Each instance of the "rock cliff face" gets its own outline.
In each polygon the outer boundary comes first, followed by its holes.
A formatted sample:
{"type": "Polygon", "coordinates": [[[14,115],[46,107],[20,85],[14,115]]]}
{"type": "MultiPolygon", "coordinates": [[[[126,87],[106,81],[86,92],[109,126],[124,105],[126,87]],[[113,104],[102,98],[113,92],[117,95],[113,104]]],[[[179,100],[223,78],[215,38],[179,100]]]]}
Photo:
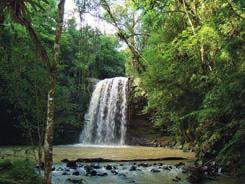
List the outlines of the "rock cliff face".
{"type": "Polygon", "coordinates": [[[149,146],[154,146],[159,147],[170,146],[174,143],[173,142],[169,137],[164,137],[159,135],[155,129],[152,122],[151,121],[152,114],[150,113],[145,113],[144,110],[148,102],[145,93],[141,90],[133,79],[130,79],[130,88],[128,108],[128,120],[127,127],[126,140],[126,144],[130,145],[149,146]]]}
{"type": "Polygon", "coordinates": [[[128,106],[128,120],[126,138],[126,144],[131,145],[133,145],[150,146],[152,141],[154,138],[154,133],[151,131],[153,130],[152,125],[150,121],[150,115],[145,113],[143,113],[144,108],[147,104],[147,100],[141,89],[139,88],[133,79],[130,79],[129,85],[130,85],[129,101],[128,106]]]}

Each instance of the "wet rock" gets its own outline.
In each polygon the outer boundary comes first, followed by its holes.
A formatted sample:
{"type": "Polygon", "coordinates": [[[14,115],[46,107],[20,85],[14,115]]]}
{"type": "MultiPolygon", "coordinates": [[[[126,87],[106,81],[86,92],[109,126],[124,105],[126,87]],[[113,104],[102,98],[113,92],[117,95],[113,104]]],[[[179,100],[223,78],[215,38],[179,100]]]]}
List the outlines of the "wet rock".
{"type": "Polygon", "coordinates": [[[132,180],[130,181],[128,182],[130,183],[137,183],[133,180],[132,180]]]}
{"type": "Polygon", "coordinates": [[[65,171],[61,174],[64,175],[69,175],[69,173],[65,171]]]}
{"type": "Polygon", "coordinates": [[[147,167],[150,165],[147,163],[141,163],[139,164],[138,165],[138,166],[147,167]]]}
{"type": "Polygon", "coordinates": [[[76,161],[70,161],[66,163],[66,167],[73,168],[71,169],[76,169],[77,168],[77,164],[76,161]]]}
{"type": "Polygon", "coordinates": [[[52,171],[55,171],[55,167],[52,167],[52,171]]]}
{"type": "Polygon", "coordinates": [[[159,163],[158,166],[163,166],[163,164],[161,163],[159,163]]]}
{"type": "Polygon", "coordinates": [[[178,163],[174,165],[178,168],[182,166],[185,166],[185,163],[181,162],[178,163]]]}
{"type": "Polygon", "coordinates": [[[69,178],[66,180],[72,183],[76,183],[83,184],[83,182],[84,184],[83,179],[73,178],[69,178]]]}
{"type": "Polygon", "coordinates": [[[86,168],[86,176],[96,176],[97,172],[96,170],[95,170],[90,166],[86,168]]]}
{"type": "Polygon", "coordinates": [[[160,172],[160,170],[155,168],[154,168],[149,171],[155,173],[157,172],[160,172]]]}
{"type": "Polygon", "coordinates": [[[93,170],[95,169],[89,165],[85,165],[84,168],[84,170],[88,173],[92,171],[93,170]]]}
{"type": "Polygon", "coordinates": [[[98,164],[92,164],[91,167],[95,169],[101,169],[101,166],[98,164]]]}
{"type": "Polygon", "coordinates": [[[96,176],[97,172],[96,170],[91,170],[85,174],[87,175],[85,176],[96,176]]]}
{"type": "Polygon", "coordinates": [[[75,171],[71,174],[76,176],[80,175],[79,171],[75,171]]]}
{"type": "Polygon", "coordinates": [[[93,169],[90,173],[89,172],[90,176],[96,176],[97,172],[94,170],[93,169]]]}
{"type": "Polygon", "coordinates": [[[86,172],[86,176],[94,176],[98,173],[97,172],[91,165],[86,165],[85,164],[84,169],[86,172]]]}
{"type": "Polygon", "coordinates": [[[117,171],[113,169],[112,171],[111,169],[111,173],[115,175],[118,175],[118,172],[117,171]]]}
{"type": "Polygon", "coordinates": [[[126,177],[126,174],[122,173],[121,173],[117,176],[122,177],[126,177]]]}
{"type": "Polygon", "coordinates": [[[68,163],[70,161],[68,159],[65,159],[61,160],[61,162],[68,163]]]}
{"type": "Polygon", "coordinates": [[[64,168],[60,167],[59,168],[58,166],[57,171],[64,171],[64,168]]]}
{"type": "Polygon", "coordinates": [[[136,171],[137,167],[134,165],[132,165],[129,169],[129,171],[136,171]]]}
{"type": "Polygon", "coordinates": [[[124,166],[125,165],[121,163],[120,166],[124,166]]]}
{"type": "Polygon", "coordinates": [[[165,166],[167,165],[163,166],[162,165],[162,169],[170,171],[171,169],[170,170],[169,166],[165,166]]]}
{"type": "Polygon", "coordinates": [[[112,165],[107,165],[104,167],[108,170],[112,170],[112,165]]]}
{"type": "Polygon", "coordinates": [[[108,176],[108,174],[106,173],[97,173],[97,176],[102,176],[100,177],[108,176]]]}

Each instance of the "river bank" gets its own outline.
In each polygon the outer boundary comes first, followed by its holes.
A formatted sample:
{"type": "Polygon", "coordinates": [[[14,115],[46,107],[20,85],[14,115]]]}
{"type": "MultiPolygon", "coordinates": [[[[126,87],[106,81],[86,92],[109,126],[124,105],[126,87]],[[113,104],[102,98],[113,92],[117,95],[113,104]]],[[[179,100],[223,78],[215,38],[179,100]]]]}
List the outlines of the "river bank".
{"type": "MultiPolygon", "coordinates": [[[[185,152],[181,150],[158,147],[129,146],[110,146],[105,147],[101,146],[97,147],[96,146],[66,145],[61,145],[59,146],[54,146],[53,158],[55,163],[60,163],[64,159],[75,160],[79,158],[81,159],[88,158],[100,158],[116,160],[123,160],[146,159],[170,158],[182,158],[190,160],[194,160],[195,156],[193,152],[185,152]]],[[[37,147],[19,146],[7,146],[5,147],[0,147],[0,156],[7,158],[24,158],[35,159],[37,156],[37,147]]]]}

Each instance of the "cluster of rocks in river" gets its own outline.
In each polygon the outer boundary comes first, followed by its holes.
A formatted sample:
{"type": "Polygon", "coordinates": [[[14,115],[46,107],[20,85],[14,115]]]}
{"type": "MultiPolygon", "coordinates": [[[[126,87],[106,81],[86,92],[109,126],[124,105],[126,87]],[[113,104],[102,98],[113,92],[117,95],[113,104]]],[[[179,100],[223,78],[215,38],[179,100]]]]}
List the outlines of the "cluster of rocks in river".
{"type": "MultiPolygon", "coordinates": [[[[139,172],[148,171],[154,173],[159,173],[165,171],[170,171],[173,169],[180,169],[180,172],[184,173],[188,175],[187,180],[191,183],[198,183],[205,179],[213,179],[217,176],[222,174],[223,170],[213,161],[208,162],[204,164],[202,162],[198,161],[195,162],[194,165],[188,166],[183,162],[180,162],[174,165],[166,165],[161,162],[155,163],[138,162],[132,163],[120,163],[114,164],[104,163],[104,164],[97,162],[94,163],[90,162],[89,163],[83,162],[78,162],[76,159],[75,161],[63,160],[66,163],[62,165],[64,166],[59,166],[53,167],[53,171],[60,171],[61,175],[74,176],[84,176],[91,177],[96,176],[101,177],[105,177],[109,175],[116,175],[121,178],[128,178],[127,174],[131,172],[139,172]]],[[[173,176],[172,181],[177,182],[184,180],[177,176],[173,176]]],[[[77,183],[72,181],[73,179],[68,177],[70,182],[77,183]]]]}
{"type": "MultiPolygon", "coordinates": [[[[109,175],[115,175],[123,179],[129,179],[129,173],[134,172],[143,172],[145,171],[153,173],[159,173],[165,171],[167,172],[172,170],[173,169],[179,169],[184,170],[185,164],[182,162],[177,163],[179,164],[173,165],[166,165],[161,162],[155,163],[138,162],[130,163],[118,163],[114,164],[104,163],[105,164],[99,163],[87,163],[74,161],[64,160],[62,161],[66,161],[65,164],[59,166],[55,166],[53,169],[54,172],[60,171],[61,175],[66,175],[68,180],[73,183],[77,183],[78,179],[71,176],[83,176],[92,177],[96,176],[101,177],[105,177],[109,175]]],[[[182,180],[180,177],[175,176],[174,175],[172,179],[174,183],[175,182],[182,180]]]]}

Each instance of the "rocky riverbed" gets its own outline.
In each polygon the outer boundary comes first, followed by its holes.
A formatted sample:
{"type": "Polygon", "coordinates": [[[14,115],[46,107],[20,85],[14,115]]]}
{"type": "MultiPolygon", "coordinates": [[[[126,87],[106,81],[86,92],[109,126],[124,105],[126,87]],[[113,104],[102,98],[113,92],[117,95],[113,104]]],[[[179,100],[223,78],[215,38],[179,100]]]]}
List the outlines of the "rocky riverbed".
{"type": "Polygon", "coordinates": [[[53,184],[73,183],[104,184],[116,183],[120,184],[127,183],[139,183],[146,184],[153,183],[157,184],[164,183],[170,183],[177,182],[186,183],[186,177],[187,177],[184,173],[184,164],[182,162],[178,163],[174,162],[169,163],[163,162],[129,162],[107,163],[84,163],[69,162],[65,163],[59,164],[54,165],[53,172],[53,184]]]}
{"type": "MultiPolygon", "coordinates": [[[[71,183],[96,184],[123,184],[127,183],[150,184],[170,184],[174,183],[183,184],[189,184],[188,179],[189,174],[187,172],[187,168],[193,163],[188,161],[160,161],[156,162],[152,161],[146,162],[121,162],[105,163],[107,162],[99,163],[86,163],[70,161],[66,163],[55,164],[53,168],[53,184],[67,184],[71,183]]],[[[220,176],[211,180],[207,180],[203,183],[212,184],[239,184],[243,183],[238,179],[224,176],[220,176]]]]}

